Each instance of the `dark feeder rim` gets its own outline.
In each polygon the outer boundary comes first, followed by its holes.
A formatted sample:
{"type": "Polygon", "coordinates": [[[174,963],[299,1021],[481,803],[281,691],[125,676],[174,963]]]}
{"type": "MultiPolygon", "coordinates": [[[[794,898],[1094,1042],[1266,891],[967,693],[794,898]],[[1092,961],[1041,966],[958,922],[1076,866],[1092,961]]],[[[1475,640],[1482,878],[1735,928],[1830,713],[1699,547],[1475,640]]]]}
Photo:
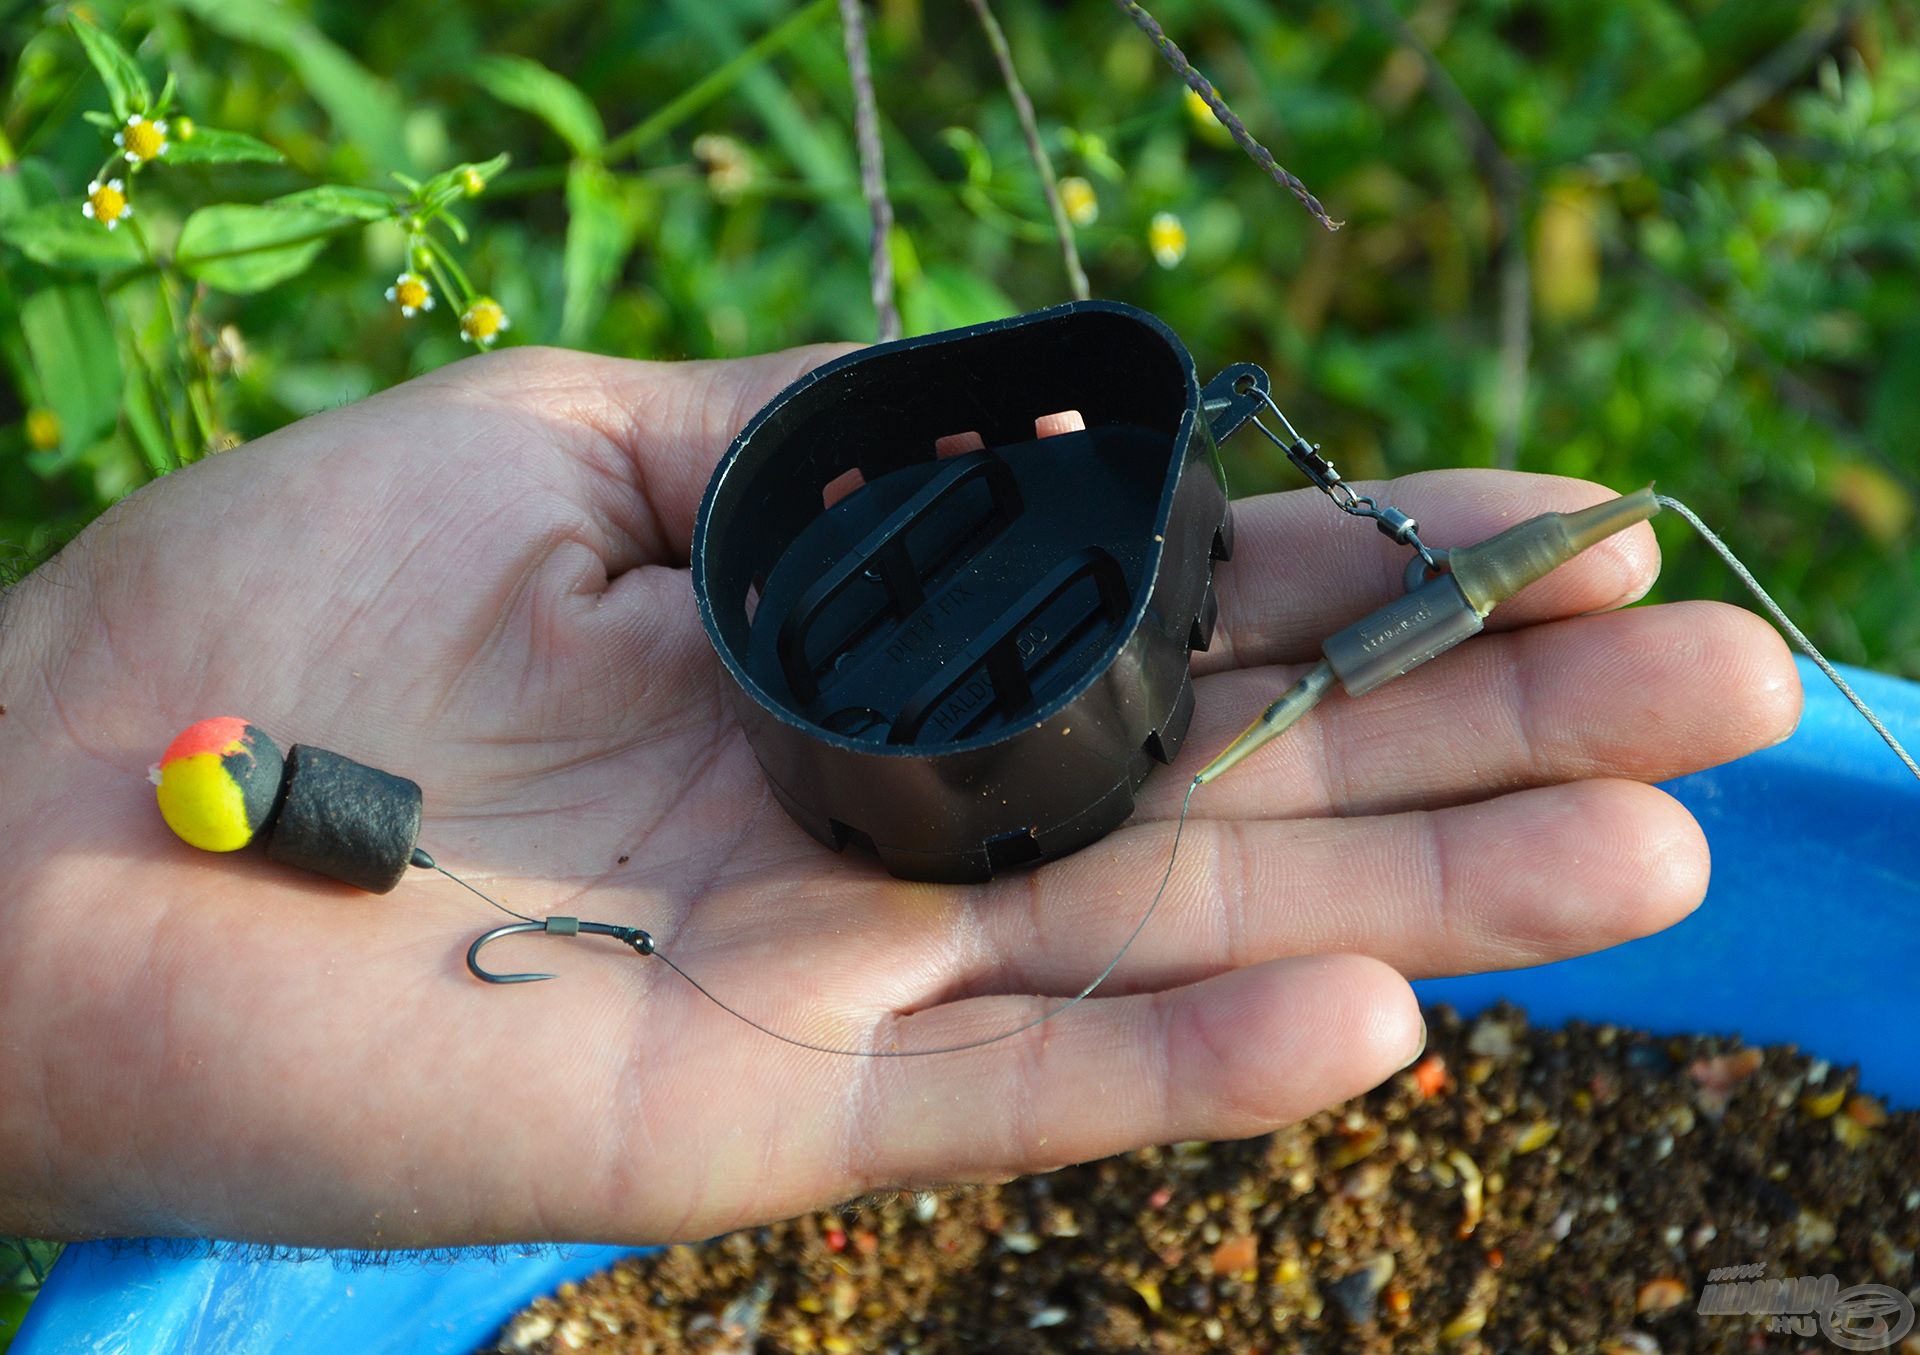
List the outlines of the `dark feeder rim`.
{"type": "Polygon", "coordinates": [[[732,652],[721,633],[710,596],[708,570],[714,505],[730,467],[761,427],[793,399],[845,368],[903,348],[936,346],[1083,313],[1107,313],[1131,319],[1162,338],[1176,357],[1186,389],[1185,405],[1172,439],[1182,454],[1170,460],[1155,512],[1155,524],[1169,523],[1177,490],[1187,467],[1187,451],[1201,412],[1201,389],[1193,356],[1173,329],[1153,313],[1126,303],[1095,299],[1073,302],[949,331],[876,344],[832,360],[797,379],[761,408],[730,444],[711,477],[696,518],[690,563],[697,608],[711,646],[737,683],[764,710],[789,727],[832,746],[871,756],[911,759],[948,756],[985,748],[1024,736],[1062,711],[1102,678],[1139,631],[1157,584],[1166,548],[1163,531],[1156,533],[1135,598],[1114,640],[1069,688],[1023,721],[930,750],[909,745],[889,745],[851,738],[800,717],[761,687],[732,652]]]}

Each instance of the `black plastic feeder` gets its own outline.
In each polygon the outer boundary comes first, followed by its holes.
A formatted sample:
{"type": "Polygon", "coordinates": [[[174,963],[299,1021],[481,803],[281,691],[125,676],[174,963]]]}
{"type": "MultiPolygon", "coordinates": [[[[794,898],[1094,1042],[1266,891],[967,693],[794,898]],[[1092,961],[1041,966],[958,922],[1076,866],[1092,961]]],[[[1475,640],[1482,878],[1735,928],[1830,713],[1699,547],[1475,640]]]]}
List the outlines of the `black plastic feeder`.
{"type": "Polygon", "coordinates": [[[1078,302],[1025,316],[877,346],[825,365],[788,387],[753,418],[719,463],[697,516],[692,576],[703,623],[733,683],[740,720],[781,804],[810,834],[838,850],[857,841],[900,877],[951,882],[983,881],[1005,867],[1057,857],[1093,842],[1125,820],[1151,767],[1174,760],[1193,712],[1189,652],[1209,646],[1216,613],[1211,565],[1231,552],[1231,518],[1216,446],[1254,410],[1268,380],[1257,366],[1235,365],[1201,388],[1182,342],[1154,315],[1113,302],[1078,302]]]}

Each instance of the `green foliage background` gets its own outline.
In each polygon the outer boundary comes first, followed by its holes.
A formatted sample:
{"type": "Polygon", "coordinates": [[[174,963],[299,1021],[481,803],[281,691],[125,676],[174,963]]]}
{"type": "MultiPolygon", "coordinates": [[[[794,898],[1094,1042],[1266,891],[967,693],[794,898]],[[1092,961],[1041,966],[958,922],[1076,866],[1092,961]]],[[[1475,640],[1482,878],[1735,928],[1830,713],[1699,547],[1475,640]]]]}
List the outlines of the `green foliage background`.
{"type": "MultiPolygon", "coordinates": [[[[1920,19],[1906,4],[1752,0],[1168,0],[1155,12],[1257,133],[1347,224],[1328,235],[1192,108],[1144,38],[1109,4],[1001,0],[1001,16],[1060,172],[1090,181],[1100,214],[1078,234],[1095,290],[1167,317],[1208,370],[1242,358],[1266,364],[1292,417],[1353,477],[1499,462],[1631,487],[1655,479],[1723,527],[1833,656],[1920,677],[1914,510],[1920,470],[1920,19]],[[1528,282],[1526,385],[1503,451],[1502,280],[1528,282]],[[1472,126],[1446,104],[1408,36],[1431,49],[1514,169],[1513,203],[1503,204],[1472,126]],[[1176,267],[1156,264],[1146,234],[1157,212],[1179,216],[1189,245],[1176,267]]],[[[452,303],[408,321],[381,294],[408,259],[395,171],[421,178],[508,152],[512,166],[458,210],[472,239],[448,246],[514,319],[509,337],[654,358],[736,355],[873,331],[848,79],[832,0],[669,0],[648,4],[296,0],[104,0],[83,6],[0,4],[0,545],[17,573],[149,477],[462,356],[452,303]],[[79,216],[85,189],[110,147],[88,112],[116,111],[72,20],[116,37],[133,56],[117,83],[177,81],[176,112],[280,152],[213,135],[130,178],[145,247],[79,216]],[[719,132],[735,139],[731,178],[698,154],[696,139],[719,132]],[[198,208],[263,202],[318,187],[295,212],[198,208]]],[[[1065,299],[1066,283],[1010,104],[966,6],[877,0],[873,53],[898,230],[891,241],[909,333],[963,324],[1065,299]]],[[[1661,596],[1736,596],[1736,587],[1701,546],[1672,532],[1661,596]]],[[[1244,434],[1228,451],[1238,493],[1297,485],[1277,453],[1244,434]]],[[[0,1291],[0,1345],[24,1300],[0,1291]]],[[[42,1257],[19,1257],[27,1289],[42,1257]]]]}
{"type": "MultiPolygon", "coordinates": [[[[1078,233],[1096,291],[1162,313],[1210,368],[1244,357],[1269,365],[1288,411],[1351,476],[1494,463],[1501,452],[1500,265],[1509,238],[1522,245],[1531,283],[1530,356],[1513,463],[1629,487],[1655,478],[1728,531],[1835,657],[1920,676],[1913,523],[1920,382],[1920,52],[1911,8],[1779,0],[1423,0],[1402,11],[1518,169],[1517,234],[1416,54],[1382,26],[1385,6],[1314,0],[1166,0],[1158,16],[1250,124],[1347,224],[1327,235],[1192,109],[1149,45],[1112,6],[1004,0],[1002,17],[1060,170],[1093,183],[1100,217],[1078,233]],[[1157,211],[1179,215],[1190,245],[1177,267],[1157,266],[1145,238],[1157,211]]],[[[474,235],[461,257],[514,319],[510,337],[648,357],[729,355],[873,333],[847,74],[832,0],[790,7],[763,0],[352,5],[178,0],[14,10],[0,29],[11,73],[0,131],[0,238],[36,199],[79,205],[105,141],[81,113],[110,103],[66,20],[81,12],[123,41],[152,85],[176,77],[180,110],[279,148],[284,164],[153,165],[132,184],[140,221],[161,263],[182,256],[181,221],[207,203],[254,203],[326,182],[369,189],[509,151],[513,166],[462,212],[474,235]],[[715,190],[692,146],[713,131],[736,137],[750,172],[744,187],[715,190]]],[[[399,226],[323,215],[323,238],[267,286],[236,295],[226,275],[177,276],[178,323],[121,230],[114,257],[47,267],[0,243],[0,538],[31,560],[153,473],[461,356],[452,307],[405,322],[381,294],[406,259],[399,226]],[[61,418],[59,445],[35,450],[25,416],[42,407],[61,418]]],[[[872,24],[906,326],[919,332],[1063,300],[1066,286],[1008,99],[966,7],[880,0],[872,24]]],[[[1673,534],[1663,596],[1734,596],[1735,586],[1701,548],[1673,534]]],[[[1240,493],[1298,483],[1272,451],[1243,436],[1228,463],[1240,493]]]]}

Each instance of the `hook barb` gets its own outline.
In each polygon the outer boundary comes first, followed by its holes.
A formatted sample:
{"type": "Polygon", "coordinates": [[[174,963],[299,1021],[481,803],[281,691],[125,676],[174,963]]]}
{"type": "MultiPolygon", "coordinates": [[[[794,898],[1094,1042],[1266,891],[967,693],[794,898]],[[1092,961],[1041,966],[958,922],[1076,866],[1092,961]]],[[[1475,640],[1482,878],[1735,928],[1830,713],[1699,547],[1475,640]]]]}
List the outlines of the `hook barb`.
{"type": "Polygon", "coordinates": [[[479,961],[479,952],[490,942],[513,934],[540,933],[557,936],[602,935],[617,939],[642,956],[654,954],[653,939],[649,933],[641,929],[612,924],[586,921],[571,916],[555,915],[542,920],[532,920],[500,926],[477,937],[467,950],[466,963],[469,971],[481,981],[494,984],[526,983],[551,979],[554,975],[542,972],[496,973],[483,968],[479,961]]]}

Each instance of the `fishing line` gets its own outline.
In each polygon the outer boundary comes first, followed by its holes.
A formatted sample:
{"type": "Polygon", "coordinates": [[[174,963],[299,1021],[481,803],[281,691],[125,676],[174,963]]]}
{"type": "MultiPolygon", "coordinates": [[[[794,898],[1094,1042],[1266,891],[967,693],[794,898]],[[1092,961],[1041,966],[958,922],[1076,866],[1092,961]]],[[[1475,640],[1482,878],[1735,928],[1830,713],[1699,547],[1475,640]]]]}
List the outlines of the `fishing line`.
{"type": "Polygon", "coordinates": [[[1350,489],[1316,446],[1306,443],[1274,405],[1291,443],[1260,426],[1343,513],[1364,518],[1409,550],[1406,593],[1322,641],[1323,660],[1277,699],[1187,784],[1158,886],[1117,952],[1081,989],[1036,1015],[989,1036],[917,1050],[856,1048],[804,1039],[778,1031],[728,1002],[657,947],[645,929],[557,914],[538,919],[512,908],[443,866],[417,845],[423,799],[417,784],[323,749],[295,744],[284,753],[260,728],[234,716],[202,720],[181,733],[151,770],[163,816],[185,841],[211,851],[233,851],[259,838],[270,860],[332,876],[369,892],[386,893],[411,869],[434,870],[514,920],[477,936],[466,952],[469,972],[489,984],[519,984],[553,978],[549,973],[492,973],[478,962],[483,947],[514,935],[604,936],[661,961],[710,1004],[774,1041],[809,1052],[854,1058],[912,1058],[975,1051],[1016,1037],[1073,1010],[1109,980],[1154,918],[1172,882],[1195,792],[1286,731],[1337,686],[1358,698],[1479,633],[1486,616],[1512,595],[1613,534],[1669,509],[1701,536],[1799,649],[1811,659],[1917,779],[1920,765],[1722,538],[1683,502],[1648,488],[1571,513],[1541,513],[1475,545],[1429,550],[1410,515],[1350,489]]]}
{"type": "MultiPolygon", "coordinates": [[[[1316,445],[1306,442],[1263,386],[1258,395],[1288,434],[1284,439],[1258,419],[1251,420],[1342,513],[1372,520],[1379,532],[1414,552],[1406,573],[1406,594],[1325,640],[1323,661],[1273,703],[1187,785],[1161,880],[1142,914],[1112,959],[1076,994],[1001,1033],[953,1044],[913,1050],[849,1048],[801,1039],[774,1029],[724,1000],[658,948],[644,929],[557,915],[538,920],[504,905],[418,851],[414,863],[435,869],[519,922],[487,932],[471,943],[466,960],[472,974],[490,983],[521,983],[553,977],[539,973],[492,974],[476,958],[486,944],[512,934],[601,935],[620,941],[639,955],[657,957],[710,1004],[773,1040],[809,1052],[856,1058],[912,1058],[978,1050],[1021,1035],[1075,1008],[1109,980],[1154,917],[1170,885],[1196,789],[1235,766],[1302,718],[1337,685],[1356,698],[1418,666],[1480,631],[1485,617],[1508,597],[1599,541],[1666,508],[1700,535],[1792,641],[1823,672],[1917,779],[1920,765],[1716,532],[1683,502],[1648,489],[1578,513],[1540,515],[1479,544],[1449,551],[1428,548],[1412,516],[1351,489],[1316,445]]],[[[1256,143],[1146,12],[1130,0],[1119,3],[1230,129],[1246,151],[1331,228],[1334,224],[1316,199],[1256,143]]]]}
{"type": "Polygon", "coordinates": [[[1860,714],[1916,778],[1920,778],[1920,765],[1832,664],[1794,622],[1720,536],[1716,533],[1689,507],[1673,497],[1663,494],[1656,497],[1661,506],[1673,511],[1692,527],[1763,606],[1796,646],[1818,667],[1860,714]]]}
{"type": "Polygon", "coordinates": [[[1543,513],[1476,545],[1430,552],[1409,515],[1352,491],[1316,448],[1300,437],[1275,407],[1294,442],[1286,443],[1262,426],[1344,513],[1372,519],[1380,531],[1414,551],[1407,575],[1407,594],[1325,640],[1325,659],[1286,692],[1189,782],[1180,808],[1165,868],[1148,905],[1113,958],[1078,993],[1030,1019],[990,1036],[926,1049],[894,1050],[852,1048],[806,1040],[776,1030],[729,1003],[656,947],[644,929],[559,915],[536,920],[507,907],[427,858],[422,861],[521,922],[493,929],[472,942],[467,965],[475,976],[491,983],[522,983],[553,977],[542,973],[495,974],[480,967],[477,953],[493,940],[515,934],[604,935],[625,943],[639,955],[657,957],[710,1004],[773,1040],[809,1052],[856,1058],[925,1057],[981,1049],[1021,1035],[1075,1008],[1109,979],[1153,919],[1172,880],[1195,790],[1235,766],[1305,716],[1336,685],[1359,697],[1478,633],[1484,617],[1505,599],[1602,540],[1667,508],[1700,534],[1794,642],[1826,675],[1917,778],[1920,765],[1720,537],[1680,500],[1645,489],[1572,513],[1543,513]]]}
{"type": "Polygon", "coordinates": [[[413,864],[422,865],[438,872],[499,910],[524,922],[533,923],[541,921],[519,912],[493,898],[464,879],[440,866],[430,855],[416,848],[416,858],[423,857],[425,861],[417,860],[413,864]]]}
{"type": "Polygon", "coordinates": [[[658,948],[645,930],[584,922],[576,918],[560,916],[536,920],[514,912],[450,872],[433,867],[502,910],[524,919],[523,924],[498,928],[476,939],[468,951],[468,967],[476,976],[493,983],[515,983],[549,978],[543,974],[495,974],[480,968],[475,957],[484,945],[501,936],[539,931],[565,936],[587,931],[624,941],[639,954],[660,959],[712,1005],[776,1041],[802,1050],[838,1056],[868,1058],[911,1058],[963,1052],[982,1048],[1010,1039],[1064,1014],[1092,995],[1116,970],[1150,922],[1164,898],[1174,870],[1194,794],[1202,783],[1197,776],[1186,788],[1162,878],[1143,914],[1111,960],[1078,993],[1039,1015],[999,1033],[964,1042],[924,1049],[900,1050],[858,1049],[812,1042],[781,1033],[727,1003],[658,948]]]}

